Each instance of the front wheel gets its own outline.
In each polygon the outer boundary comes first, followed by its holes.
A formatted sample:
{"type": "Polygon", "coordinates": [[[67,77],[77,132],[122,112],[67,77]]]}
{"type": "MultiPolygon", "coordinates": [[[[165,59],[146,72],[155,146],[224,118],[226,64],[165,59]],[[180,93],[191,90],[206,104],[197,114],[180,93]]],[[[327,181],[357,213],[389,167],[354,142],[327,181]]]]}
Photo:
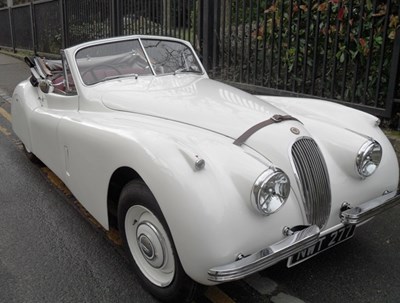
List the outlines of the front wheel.
{"type": "Polygon", "coordinates": [[[142,181],[134,180],[127,184],[123,189],[120,197],[118,209],[118,224],[123,240],[125,248],[132,259],[134,268],[143,285],[156,297],[161,300],[167,302],[190,302],[194,295],[198,284],[191,280],[185,273],[179,260],[168,226],[156,200],[147,186],[142,181]]]}

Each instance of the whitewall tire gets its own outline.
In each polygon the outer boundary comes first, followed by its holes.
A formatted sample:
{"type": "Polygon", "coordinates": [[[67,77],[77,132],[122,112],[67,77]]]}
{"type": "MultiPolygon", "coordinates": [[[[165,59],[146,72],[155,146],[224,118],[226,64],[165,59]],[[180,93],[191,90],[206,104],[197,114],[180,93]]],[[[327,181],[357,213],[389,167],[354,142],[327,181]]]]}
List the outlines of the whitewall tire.
{"type": "Polygon", "coordinates": [[[191,302],[193,298],[198,291],[199,285],[189,278],[184,271],[180,262],[166,221],[154,196],[144,182],[140,180],[134,180],[125,185],[120,196],[118,208],[118,224],[125,248],[131,259],[134,268],[144,287],[153,295],[162,301],[167,302],[191,302]]]}

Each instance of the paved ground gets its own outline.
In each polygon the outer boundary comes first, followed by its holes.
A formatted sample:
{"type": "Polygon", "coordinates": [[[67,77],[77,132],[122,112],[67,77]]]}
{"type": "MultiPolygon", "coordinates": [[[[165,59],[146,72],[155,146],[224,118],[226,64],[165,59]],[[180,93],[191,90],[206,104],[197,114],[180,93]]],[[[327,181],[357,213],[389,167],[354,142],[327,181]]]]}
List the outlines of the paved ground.
{"type": "Polygon", "coordinates": [[[3,132],[10,129],[10,125],[3,119],[0,123],[0,203],[1,207],[0,218],[0,302],[130,302],[156,302],[139,285],[126,260],[119,254],[114,246],[76,210],[72,204],[45,179],[39,167],[29,162],[17,145],[17,141],[10,132],[3,132]]]}
{"type": "MultiPolygon", "coordinates": [[[[44,168],[29,162],[23,154],[19,142],[12,133],[10,121],[10,96],[13,89],[20,80],[27,78],[28,70],[21,61],[0,54],[0,255],[0,302],[156,302],[139,285],[125,258],[120,252],[119,246],[108,240],[107,235],[79,211],[72,198],[58,190],[52,177],[48,178],[48,171],[44,168]]],[[[326,252],[296,267],[288,269],[281,263],[248,279],[211,288],[195,303],[249,303],[253,302],[294,303],[308,302],[312,303],[357,302],[400,302],[400,264],[399,260],[400,242],[400,207],[396,207],[389,212],[358,228],[353,239],[326,252]]]]}
{"type": "Polygon", "coordinates": [[[29,69],[27,65],[22,61],[18,59],[0,54],[0,65],[1,69],[0,74],[0,88],[8,92],[12,92],[15,88],[15,84],[20,82],[21,80],[26,79],[29,69]]]}
{"type": "MultiPolygon", "coordinates": [[[[10,122],[4,118],[4,111],[0,123],[0,241],[0,302],[138,302],[157,302],[149,294],[142,289],[124,257],[119,254],[117,250],[85,217],[81,216],[72,203],[49,182],[45,178],[40,166],[33,165],[24,155],[17,140],[12,133],[10,122]]],[[[17,82],[26,78],[27,69],[21,61],[0,54],[0,110],[9,112],[8,96],[17,82]]]]}

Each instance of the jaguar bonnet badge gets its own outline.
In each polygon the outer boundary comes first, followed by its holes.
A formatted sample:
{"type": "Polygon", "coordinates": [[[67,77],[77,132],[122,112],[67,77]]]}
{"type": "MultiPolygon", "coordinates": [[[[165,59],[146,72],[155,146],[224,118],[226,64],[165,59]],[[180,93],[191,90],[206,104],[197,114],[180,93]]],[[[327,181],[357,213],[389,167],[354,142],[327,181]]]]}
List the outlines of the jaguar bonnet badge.
{"type": "Polygon", "coordinates": [[[290,130],[293,134],[298,135],[300,134],[300,130],[299,129],[295,127],[291,127],[290,130]]]}

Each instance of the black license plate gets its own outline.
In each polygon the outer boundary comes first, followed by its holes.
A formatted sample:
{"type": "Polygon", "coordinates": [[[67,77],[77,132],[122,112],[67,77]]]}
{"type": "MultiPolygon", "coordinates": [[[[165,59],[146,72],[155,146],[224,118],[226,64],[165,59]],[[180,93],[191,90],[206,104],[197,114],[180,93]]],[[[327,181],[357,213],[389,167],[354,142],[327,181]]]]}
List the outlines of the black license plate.
{"type": "Polygon", "coordinates": [[[287,266],[290,267],[294,266],[316,255],[321,252],[349,239],[354,235],[355,225],[347,225],[343,227],[323,236],[319,238],[319,241],[315,244],[301,251],[290,257],[289,257],[288,261],[287,266]]]}

